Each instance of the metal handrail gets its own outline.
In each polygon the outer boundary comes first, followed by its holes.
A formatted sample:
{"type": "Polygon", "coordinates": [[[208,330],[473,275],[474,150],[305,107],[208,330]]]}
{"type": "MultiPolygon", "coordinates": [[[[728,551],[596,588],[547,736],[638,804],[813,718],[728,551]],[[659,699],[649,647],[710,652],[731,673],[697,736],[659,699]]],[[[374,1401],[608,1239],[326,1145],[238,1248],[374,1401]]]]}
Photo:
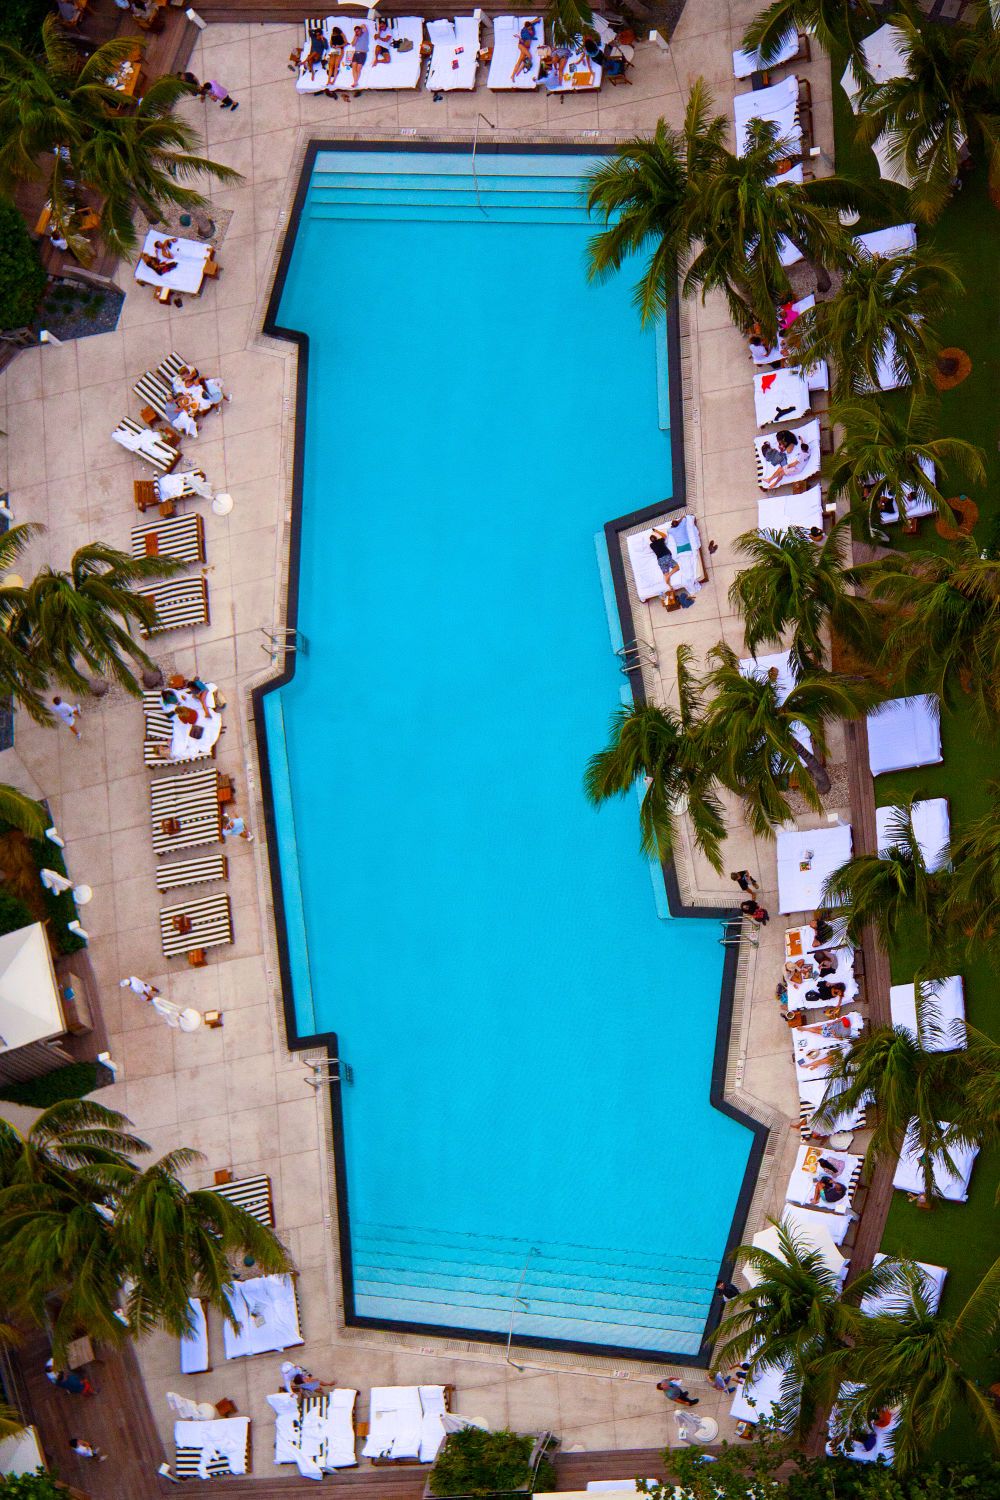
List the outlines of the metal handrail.
{"type": "Polygon", "coordinates": [[[519,1371],[523,1371],[524,1367],[514,1364],[510,1358],[510,1350],[513,1332],[514,1320],[518,1303],[522,1303],[526,1308],[528,1304],[520,1296],[521,1288],[525,1278],[530,1260],[533,1255],[540,1255],[541,1251],[537,1247],[531,1246],[528,1251],[511,1306],[508,1334],[505,1353],[506,1362],[519,1371]]]}
{"type": "Polygon", "coordinates": [[[486,123],[492,130],[496,130],[496,124],[492,122],[483,114],[479,112],[475,123],[471,162],[471,167],[477,204],[484,217],[488,217],[487,211],[483,207],[480,196],[478,178],[476,170],[476,154],[478,142],[478,126],[480,121],[486,123]]]}

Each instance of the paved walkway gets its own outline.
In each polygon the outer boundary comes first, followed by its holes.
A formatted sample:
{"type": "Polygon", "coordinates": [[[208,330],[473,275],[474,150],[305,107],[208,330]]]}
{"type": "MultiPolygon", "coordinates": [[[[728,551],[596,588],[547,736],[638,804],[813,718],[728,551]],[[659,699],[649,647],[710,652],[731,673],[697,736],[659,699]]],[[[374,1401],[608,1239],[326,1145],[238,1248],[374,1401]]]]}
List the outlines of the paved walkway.
{"type": "MultiPolygon", "coordinates": [[[[433,103],[430,94],[364,95],[349,104],[296,95],[286,62],[299,28],[240,24],[207,28],[191,61],[197,76],[222,79],[241,104],[235,113],[192,101],[184,107],[207,136],[212,154],[245,174],[242,186],[213,193],[213,203],[233,214],[218,253],[223,275],[200,296],[167,311],[131,281],[117,332],[21,354],[0,378],[7,481],[18,520],[42,520],[48,527],[22,571],[45,562],[64,568],[74,547],[95,537],[125,547],[135,516],[130,493],[139,468],[107,435],[120,415],[137,410],[130,383],[174,348],[222,380],[236,398],[185,450],[236,503],[228,518],[204,510],[212,626],[165,636],[155,652],[164,667],[218,682],[229,699],[217,765],[237,781],[237,808],[261,832],[247,692],[266,664],[259,631],[280,619],[286,562],[294,354],[257,336],[298,164],[309,135],[469,139],[480,110],[498,127],[496,139],[605,140],[652,126],[660,115],[679,126],[688,87],[702,74],[714,88],[720,109],[732,109],[731,51],[755,7],[740,0],[690,0],[670,51],[638,47],[633,87],[566,99],[478,92],[433,103]]],[[[227,850],[237,940],[199,971],[165,966],[160,954],[140,711],[134,702],[114,693],[84,708],[82,742],[19,717],[16,751],[0,755],[0,776],[47,794],[66,842],[70,870],[95,889],[85,919],[120,1081],[100,1097],[125,1111],[156,1152],[187,1143],[205,1152],[204,1184],[215,1168],[271,1173],[278,1226],[300,1267],[306,1365],[364,1393],[373,1385],[435,1380],[456,1384],[458,1410],[496,1425],[552,1428],[570,1449],[659,1448],[675,1431],[656,1384],[664,1368],[531,1350],[524,1371],[510,1369],[494,1345],[342,1329],[326,1119],[303,1062],[284,1047],[263,848],[231,842],[227,850]],[[175,1001],[224,1012],[224,1028],[187,1035],[169,1030],[117,981],[130,972],[151,978],[175,1001]]],[[[737,565],[732,539],[757,523],[750,440],[754,429],[748,361],[718,298],[684,307],[682,350],[689,498],[706,534],[718,542],[709,584],[682,618],[647,609],[642,624],[658,647],[664,673],[651,689],[670,694],[672,649],[682,637],[702,652],[721,638],[742,645],[726,595],[737,565]]],[[[780,922],[773,922],[744,964],[728,1080],[732,1097],[776,1125],[750,1227],[781,1202],[796,1101],[787,1032],[771,999],[781,951],[780,922]]],[[[279,1355],[224,1365],[218,1319],[211,1320],[214,1373],[180,1379],[176,1342],[154,1336],[139,1354],[160,1434],[170,1450],[171,1419],[163,1393],[179,1385],[198,1401],[229,1396],[256,1420],[255,1473],[272,1474],[263,1395],[277,1387],[279,1355]]],[[[773,848],[737,833],[726,851],[731,864],[759,870],[766,904],[777,894],[773,848]]],[[[832,143],[828,69],[821,59],[800,71],[811,79],[818,141],[832,143]]],[[[733,890],[692,859],[683,874],[691,896],[730,905],[733,890]]],[[[726,1399],[701,1384],[702,1411],[725,1420],[726,1399]]]]}

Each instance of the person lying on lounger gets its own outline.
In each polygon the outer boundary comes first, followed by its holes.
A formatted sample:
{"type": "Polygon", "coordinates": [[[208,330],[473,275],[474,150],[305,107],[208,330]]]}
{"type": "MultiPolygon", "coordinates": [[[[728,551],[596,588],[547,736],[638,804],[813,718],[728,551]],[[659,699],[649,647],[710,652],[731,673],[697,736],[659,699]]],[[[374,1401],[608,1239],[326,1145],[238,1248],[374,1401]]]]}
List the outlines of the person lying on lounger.
{"type": "Polygon", "coordinates": [[[814,1070],[831,1064],[831,1054],[829,1050],[815,1049],[809,1049],[798,1059],[800,1068],[804,1070],[814,1070]]]}
{"type": "Polygon", "coordinates": [[[837,1202],[844,1198],[847,1193],[847,1187],[824,1175],[816,1185],[813,1191],[811,1202],[815,1204],[829,1204],[837,1202]]]}
{"type": "Polygon", "coordinates": [[[327,83],[328,91],[335,80],[340,68],[347,42],[346,36],[340,27],[335,26],[331,32],[329,48],[327,55],[327,83]]]}
{"type": "Polygon", "coordinates": [[[809,444],[798,439],[795,433],[789,430],[780,430],[775,435],[775,447],[766,440],[761,447],[762,457],[774,467],[774,472],[765,479],[766,487],[774,487],[803,468],[808,459],[810,451],[809,444]]]}
{"type": "Polygon", "coordinates": [[[538,22],[537,18],[525,22],[520,31],[518,41],[518,58],[514,69],[511,75],[512,84],[521,72],[530,73],[533,63],[531,48],[536,39],[536,29],[538,22]]]}
{"type": "Polygon", "coordinates": [[[838,969],[838,960],[836,954],[830,949],[821,949],[813,953],[813,959],[816,964],[820,977],[827,977],[838,969]]]}
{"type": "Polygon", "coordinates": [[[309,29],[309,51],[303,62],[303,67],[311,69],[322,62],[327,50],[327,43],[323,33],[319,27],[309,29]]]}
{"type": "MultiPolygon", "coordinates": [[[[679,564],[674,560],[666,541],[666,533],[660,529],[653,529],[650,534],[650,549],[653,553],[662,574],[668,587],[672,591],[683,608],[690,607],[694,602],[687,590],[679,585],[675,587],[670,583],[671,576],[679,570],[679,564]]],[[[663,601],[666,608],[668,601],[665,597],[663,601]]]]}
{"type": "Polygon", "coordinates": [[[353,51],[351,63],[352,80],[353,86],[357,87],[361,72],[367,59],[369,36],[368,27],[359,25],[355,27],[352,40],[353,51]]]}
{"type": "Polygon", "coordinates": [[[159,276],[163,276],[176,269],[177,260],[162,258],[143,252],[140,257],[142,263],[159,276]]]}
{"type": "Polygon", "coordinates": [[[166,403],[163,410],[165,420],[178,431],[193,438],[198,437],[198,431],[195,419],[196,408],[192,399],[184,395],[178,395],[170,402],[166,403]]]}
{"type": "Polygon", "coordinates": [[[374,50],[373,67],[381,63],[387,63],[391,62],[392,31],[385,19],[380,19],[376,27],[374,38],[374,50]]]}
{"type": "Polygon", "coordinates": [[[205,378],[193,367],[185,366],[172,377],[171,385],[175,394],[189,397],[194,403],[195,413],[208,410],[232,399],[224,394],[220,381],[216,378],[205,378]]]}

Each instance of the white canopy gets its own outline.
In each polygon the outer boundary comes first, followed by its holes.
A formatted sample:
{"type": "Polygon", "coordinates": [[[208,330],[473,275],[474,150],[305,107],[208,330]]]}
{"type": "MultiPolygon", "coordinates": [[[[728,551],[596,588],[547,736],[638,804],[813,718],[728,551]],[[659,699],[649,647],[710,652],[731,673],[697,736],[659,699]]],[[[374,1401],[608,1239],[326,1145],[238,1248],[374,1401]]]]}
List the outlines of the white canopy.
{"type": "MultiPolygon", "coordinates": [[[[825,1220],[826,1216],[804,1210],[789,1209],[787,1204],[782,1216],[784,1225],[793,1238],[808,1249],[817,1251],[830,1271],[840,1279],[848,1262],[838,1249],[825,1220]]],[[[777,1226],[772,1225],[752,1237],[753,1246],[780,1257],[781,1250],[777,1226]]],[[[752,1266],[745,1265],[740,1268],[750,1286],[757,1285],[761,1278],[759,1274],[752,1266]]]]}
{"type": "MultiPolygon", "coordinates": [[[[885,24],[864,41],[862,49],[867,69],[872,81],[877,85],[905,76],[907,72],[905,55],[903,50],[905,39],[902,33],[892,25],[885,24]]],[[[859,98],[864,84],[858,79],[853,63],[849,63],[842,76],[840,82],[848,97],[852,110],[857,114],[859,98]]]]}
{"type": "Polygon", "coordinates": [[[776,838],[779,894],[779,911],[783,913],[813,910],[820,905],[826,879],[850,858],[852,853],[851,825],[838,825],[808,830],[780,830],[776,838]]]}
{"type": "Polygon", "coordinates": [[[66,1030],[58,987],[43,926],[37,923],[0,936],[0,1053],[57,1036],[66,1030]]]}

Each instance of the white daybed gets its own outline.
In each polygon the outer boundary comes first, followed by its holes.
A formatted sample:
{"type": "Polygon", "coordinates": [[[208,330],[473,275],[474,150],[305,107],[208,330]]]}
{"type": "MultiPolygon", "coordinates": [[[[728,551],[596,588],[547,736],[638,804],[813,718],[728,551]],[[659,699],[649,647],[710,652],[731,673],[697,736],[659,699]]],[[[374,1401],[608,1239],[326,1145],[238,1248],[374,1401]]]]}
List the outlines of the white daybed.
{"type": "Polygon", "coordinates": [[[482,11],[478,9],[470,15],[456,16],[453,22],[446,19],[427,21],[427,32],[433,48],[429,65],[425,87],[437,92],[475,89],[480,43],[482,11]]]}
{"type": "MultiPolygon", "coordinates": [[[[850,1222],[848,1218],[786,1203],[781,1212],[781,1222],[795,1242],[817,1252],[842,1285],[846,1275],[848,1262],[838,1249],[846,1236],[850,1222]]],[[[776,1256],[782,1254],[777,1227],[770,1224],[766,1229],[754,1235],[752,1241],[753,1247],[765,1250],[776,1256]]],[[[741,1268],[745,1279],[751,1287],[757,1285],[762,1274],[746,1263],[741,1268]]]]}
{"type": "Polygon", "coordinates": [[[941,762],[940,701],[936,695],[925,694],[889,700],[867,716],[870,771],[874,775],[941,762]]]}
{"type": "Polygon", "coordinates": [[[800,417],[810,410],[810,391],[806,380],[799,372],[786,368],[780,368],[769,372],[755,374],[754,379],[754,401],[757,426],[762,429],[775,424],[783,424],[800,417]]]}
{"type": "Polygon", "coordinates": [[[373,1388],[370,1393],[369,1435],[362,1450],[362,1456],[385,1462],[404,1459],[419,1460],[422,1432],[423,1412],[419,1388],[415,1386],[373,1388]]]}
{"type": "Polygon", "coordinates": [[[820,466],[820,425],[818,417],[800,427],[788,429],[795,434],[798,444],[805,444],[805,450],[798,446],[788,455],[776,462],[772,457],[765,456],[764,449],[777,452],[774,432],[754,438],[758,483],[765,493],[819,474],[820,466]]]}
{"type": "Polygon", "coordinates": [[[738,95],[734,99],[734,111],[737,155],[744,156],[747,146],[747,127],[750,120],[755,118],[773,122],[777,127],[779,140],[801,144],[801,131],[797,121],[798,81],[795,75],[791,75],[780,82],[769,87],[738,95]]]}
{"type": "Polygon", "coordinates": [[[539,67],[539,48],[544,40],[543,12],[539,11],[533,15],[521,16],[502,15],[493,17],[493,50],[486,86],[493,91],[516,89],[534,89],[538,83],[539,67]],[[535,22],[535,39],[530,43],[531,67],[526,71],[519,71],[516,78],[511,78],[519,58],[518,40],[522,26],[528,22],[535,22]]]}
{"type": "Polygon", "coordinates": [[[823,941],[818,940],[812,927],[808,924],[786,930],[784,944],[785,955],[787,959],[796,959],[803,956],[807,957],[816,950],[842,947],[853,948],[848,941],[846,930],[847,924],[844,918],[831,914],[828,920],[832,935],[823,941]]]}
{"type": "Polygon", "coordinates": [[[334,25],[339,25],[347,43],[349,44],[356,18],[340,18],[330,15],[317,22],[316,20],[305,21],[305,33],[301,51],[303,62],[298,69],[295,82],[297,93],[320,93],[333,86],[328,81],[326,56],[316,62],[309,68],[304,67],[304,59],[311,54],[311,41],[310,30],[320,30],[327,45],[334,25]]]}
{"type": "Polygon", "coordinates": [[[201,1299],[190,1296],[189,1303],[193,1324],[191,1332],[183,1337],[180,1342],[180,1365],[182,1374],[200,1373],[210,1371],[207,1323],[204,1305],[201,1299]]]}
{"type": "MultiPolygon", "coordinates": [[[[937,514],[937,507],[932,497],[922,488],[918,489],[913,486],[905,486],[904,491],[904,499],[907,521],[937,514]]],[[[894,501],[887,508],[879,512],[878,519],[882,524],[894,524],[902,518],[899,508],[894,501]]],[[[923,456],[917,462],[932,484],[937,485],[936,467],[932,460],[923,456]]]]}
{"type": "MultiPolygon", "coordinates": [[[[800,1098],[800,1133],[807,1137],[812,1133],[814,1116],[823,1102],[827,1084],[827,1079],[814,1078],[807,1081],[799,1080],[798,1086],[800,1098]]],[[[824,1133],[831,1134],[841,1131],[856,1131],[864,1126],[866,1111],[866,1102],[861,1101],[851,1110],[845,1110],[835,1116],[831,1124],[824,1127],[824,1133]]]]}
{"type": "Polygon", "coordinates": [[[214,247],[202,241],[194,241],[170,235],[166,229],[152,229],[147,232],[140,254],[154,255],[154,243],[170,240],[169,258],[177,263],[173,268],[162,275],[158,274],[138,258],[134,272],[134,279],[139,283],[194,295],[200,292],[203,282],[206,264],[214,247]]]}
{"type": "Polygon", "coordinates": [[[250,1455],[250,1418],[237,1417],[206,1420],[177,1420],[174,1425],[175,1457],[175,1471],[179,1479],[198,1477],[204,1479],[228,1475],[244,1475],[248,1472],[250,1455]]]}
{"type": "Polygon", "coordinates": [[[837,1058],[847,1054],[851,1045],[849,1040],[837,1038],[818,1038],[809,1034],[799,1035],[797,1029],[793,1036],[793,1058],[799,1087],[807,1086],[816,1079],[825,1083],[837,1058]]]}
{"type": "Polygon", "coordinates": [[[643,602],[664,596],[669,587],[683,586],[690,592],[697,592],[707,577],[702,557],[700,533],[693,518],[685,516],[683,528],[675,528],[691,549],[682,551],[674,537],[674,529],[669,521],[656,528],[665,532],[668,548],[672,556],[679,564],[679,572],[674,574],[669,586],[649,545],[652,537],[652,528],[635,533],[626,537],[626,547],[638,597],[643,602]]]}
{"type": "Polygon", "coordinates": [[[917,243],[916,227],[914,223],[907,223],[892,226],[855,237],[855,243],[861,254],[870,257],[886,257],[914,250],[917,243]]]}
{"type": "Polygon", "coordinates": [[[548,92],[556,94],[578,93],[600,89],[603,77],[603,66],[590,57],[585,48],[582,39],[578,36],[573,44],[572,50],[564,65],[561,84],[548,84],[545,79],[541,80],[548,92]]]}
{"type": "MultiPolygon", "coordinates": [[[[937,1156],[932,1163],[932,1178],[936,1196],[958,1202],[967,1202],[969,1182],[979,1147],[955,1144],[949,1149],[948,1154],[954,1166],[954,1172],[937,1156]]],[[[924,1175],[919,1158],[920,1153],[914,1134],[915,1121],[911,1120],[893,1179],[893,1187],[915,1194],[924,1193],[924,1175]]],[[[945,1122],[938,1122],[942,1129],[948,1128],[945,1122]]]]}
{"type": "MultiPolygon", "coordinates": [[[[787,1006],[789,1010],[820,1008],[831,1008],[831,1002],[827,1000],[806,998],[815,990],[821,976],[830,984],[845,984],[845,994],[840,1006],[850,1003],[859,992],[854,970],[854,949],[850,946],[835,946],[831,943],[824,946],[823,950],[836,958],[836,968],[828,974],[820,976],[817,966],[811,962],[812,956],[817,950],[809,948],[801,955],[811,971],[799,982],[791,978],[787,961],[784,972],[787,989],[787,1006]]],[[[790,960],[794,966],[800,960],[790,960]]]]}
{"type": "MultiPolygon", "coordinates": [[[[837,1409],[835,1404],[828,1422],[828,1431],[830,1438],[826,1446],[828,1456],[841,1456],[857,1461],[874,1463],[880,1460],[891,1465],[894,1457],[894,1433],[899,1417],[898,1409],[891,1409],[882,1414],[881,1424],[872,1428],[870,1435],[876,1440],[867,1446],[861,1441],[835,1442],[837,1409]]],[[[860,1388],[857,1384],[845,1382],[840,1389],[841,1396],[847,1396],[860,1388]]]]}
{"type": "Polygon", "coordinates": [[[448,1431],[445,1421],[448,1408],[445,1386],[440,1385],[422,1385],[418,1387],[422,1413],[420,1432],[420,1447],[419,1458],[422,1463],[429,1463],[434,1461],[448,1431]]]}
{"type": "Polygon", "coordinates": [[[733,51],[733,72],[735,78],[741,80],[750,78],[753,73],[780,66],[796,58],[799,50],[799,40],[797,32],[793,26],[781,41],[779,48],[772,61],[765,65],[761,60],[759,53],[749,53],[740,48],[733,51]]]}
{"type": "Polygon", "coordinates": [[[230,1304],[240,1324],[239,1331],[234,1331],[227,1321],[223,1324],[226,1359],[267,1352],[278,1351],[303,1343],[300,1327],[297,1300],[292,1276],[285,1273],[248,1279],[236,1284],[230,1296],[230,1304]]]}
{"type": "MultiPolygon", "coordinates": [[[[946,1268],[922,1262],[912,1262],[922,1275],[923,1290],[932,1313],[937,1311],[948,1272],[946,1268]]],[[[891,1290],[881,1293],[870,1293],[863,1298],[859,1306],[861,1311],[870,1317],[892,1311],[908,1300],[905,1292],[891,1290]]],[[[887,1259],[886,1255],[880,1252],[873,1256],[873,1267],[877,1267],[887,1259]]]]}
{"type": "Polygon", "coordinates": [[[851,1201],[861,1173],[862,1161],[860,1157],[813,1144],[803,1144],[799,1149],[786,1192],[786,1202],[815,1207],[819,1210],[846,1216],[850,1211],[851,1201]],[[843,1164],[838,1171],[825,1174],[847,1187],[846,1195],[834,1203],[820,1203],[813,1205],[813,1195],[816,1184],[813,1175],[819,1168],[821,1157],[824,1161],[843,1164]]]}
{"type": "MultiPolygon", "coordinates": [[[[912,823],[915,836],[928,870],[933,871],[943,867],[947,860],[950,829],[948,802],[946,798],[918,800],[912,804],[912,823]]],[[[895,814],[901,810],[891,806],[876,808],[876,829],[879,852],[883,856],[892,843],[890,824],[895,814]]]]}
{"type": "Polygon", "coordinates": [[[809,830],[778,830],[776,841],[779,896],[779,912],[814,910],[820,905],[826,879],[850,858],[852,853],[852,838],[851,825],[836,824],[828,827],[809,830]]]}
{"type": "Polygon", "coordinates": [[[957,1050],[966,1046],[964,1027],[965,1015],[963,977],[955,975],[924,985],[923,1014],[918,1032],[915,984],[894,985],[889,989],[892,1026],[906,1029],[926,1051],[942,1051],[957,1050]]]}
{"type": "Polygon", "coordinates": [[[839,1040],[851,1040],[860,1035],[865,1023],[859,1011],[852,1011],[845,1014],[808,1023],[796,1028],[796,1033],[825,1039],[834,1037],[839,1040]]]}
{"type": "Polygon", "coordinates": [[[787,1374],[787,1366],[772,1367],[759,1372],[754,1380],[741,1380],[733,1397],[730,1414],[736,1421],[746,1421],[755,1424],[772,1415],[782,1396],[782,1385],[787,1374]]]}
{"type": "Polygon", "coordinates": [[[267,1402],[275,1413],[275,1464],[295,1463],[302,1477],[319,1480],[323,1474],[356,1465],[354,1410],[358,1392],[354,1390],[338,1388],[327,1394],[306,1397],[299,1408],[299,1400],[285,1391],[266,1396],[267,1402]]]}
{"type": "Polygon", "coordinates": [[[783,493],[758,500],[758,530],[776,532],[796,528],[808,531],[813,528],[823,529],[823,502],[821,485],[817,484],[800,494],[783,493]]]}

